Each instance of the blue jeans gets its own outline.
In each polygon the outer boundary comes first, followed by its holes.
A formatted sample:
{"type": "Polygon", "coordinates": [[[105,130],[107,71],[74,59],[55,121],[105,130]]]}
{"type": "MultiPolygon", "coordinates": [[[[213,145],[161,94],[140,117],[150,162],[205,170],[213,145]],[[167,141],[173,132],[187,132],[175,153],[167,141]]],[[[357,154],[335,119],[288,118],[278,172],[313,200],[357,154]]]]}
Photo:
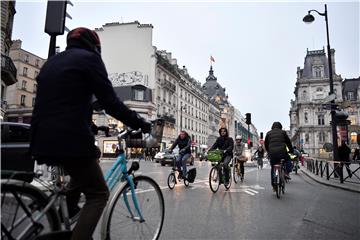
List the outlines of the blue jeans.
{"type": "Polygon", "coordinates": [[[187,154],[179,154],[179,155],[176,160],[176,165],[179,170],[182,169],[182,173],[183,177],[186,177],[187,173],[186,160],[187,162],[187,159],[192,155],[189,153],[185,153],[187,154]]]}

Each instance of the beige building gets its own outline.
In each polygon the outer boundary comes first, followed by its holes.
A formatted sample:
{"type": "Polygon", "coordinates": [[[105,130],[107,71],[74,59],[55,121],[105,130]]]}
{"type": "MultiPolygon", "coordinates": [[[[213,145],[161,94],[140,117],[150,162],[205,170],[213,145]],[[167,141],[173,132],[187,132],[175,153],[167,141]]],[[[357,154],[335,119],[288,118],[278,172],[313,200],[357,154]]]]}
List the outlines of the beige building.
{"type": "Polygon", "coordinates": [[[7,106],[6,97],[7,87],[17,82],[16,75],[17,71],[15,66],[13,62],[9,56],[9,52],[12,42],[11,40],[14,16],[16,12],[15,9],[15,1],[1,1],[1,120],[7,117],[5,115],[7,106]]]}
{"type": "Polygon", "coordinates": [[[21,40],[14,40],[10,50],[10,56],[17,70],[17,83],[12,85],[8,87],[6,92],[7,110],[7,117],[8,121],[30,123],[33,107],[35,103],[35,100],[37,88],[37,84],[35,80],[41,68],[45,61],[46,60],[21,48],[22,42],[21,40]]]}

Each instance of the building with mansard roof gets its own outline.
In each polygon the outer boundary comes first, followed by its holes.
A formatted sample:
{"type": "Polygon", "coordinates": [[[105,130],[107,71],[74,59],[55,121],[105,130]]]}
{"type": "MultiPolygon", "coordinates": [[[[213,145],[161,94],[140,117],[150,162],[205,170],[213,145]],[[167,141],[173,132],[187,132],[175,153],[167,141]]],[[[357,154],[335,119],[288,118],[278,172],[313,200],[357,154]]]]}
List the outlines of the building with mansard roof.
{"type": "MultiPolygon", "coordinates": [[[[302,149],[311,156],[316,157],[330,157],[324,150],[322,146],[326,143],[332,143],[331,125],[330,124],[331,120],[330,109],[324,108],[323,103],[324,98],[329,95],[330,89],[329,74],[328,59],[324,49],[320,50],[307,51],[304,62],[303,68],[297,67],[297,75],[294,92],[295,99],[291,101],[291,106],[289,114],[290,118],[290,133],[293,144],[302,149]]],[[[342,80],[341,75],[336,74],[335,61],[335,50],[331,49],[333,76],[334,92],[336,96],[335,102],[339,105],[342,101],[342,80]]]]}

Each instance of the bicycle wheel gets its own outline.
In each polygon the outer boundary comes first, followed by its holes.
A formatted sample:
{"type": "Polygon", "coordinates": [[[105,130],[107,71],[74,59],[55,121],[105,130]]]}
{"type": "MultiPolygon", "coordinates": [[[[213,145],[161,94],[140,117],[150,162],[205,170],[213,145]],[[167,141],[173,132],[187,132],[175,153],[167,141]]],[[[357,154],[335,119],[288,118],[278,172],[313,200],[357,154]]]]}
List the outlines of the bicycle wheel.
{"type": "Polygon", "coordinates": [[[275,186],[276,194],[277,198],[280,198],[281,190],[281,182],[279,174],[277,170],[276,169],[275,176],[275,186]]]}
{"type": "Polygon", "coordinates": [[[102,239],[157,239],[160,235],[163,226],[165,210],[164,203],[164,199],[160,188],[154,180],[146,176],[137,176],[132,180],[134,181],[136,197],[144,220],[141,220],[135,209],[131,193],[131,188],[129,183],[123,184],[111,199],[104,215],[102,229],[102,239]],[[126,199],[129,205],[130,211],[126,205],[126,199]]]}
{"type": "Polygon", "coordinates": [[[176,178],[175,173],[173,173],[173,172],[169,174],[167,182],[169,189],[170,189],[172,190],[175,186],[176,182],[176,178]]]}
{"type": "Polygon", "coordinates": [[[240,170],[238,166],[238,163],[236,162],[233,167],[233,178],[236,185],[240,180],[240,170]]]}
{"type": "Polygon", "coordinates": [[[209,175],[209,184],[210,188],[213,193],[216,193],[219,188],[220,182],[220,178],[218,170],[219,169],[215,166],[211,168],[209,175]]]}
{"type": "Polygon", "coordinates": [[[231,171],[229,168],[229,180],[227,184],[224,183],[224,186],[227,191],[231,186],[232,180],[231,171]]]}
{"type": "Polygon", "coordinates": [[[44,213],[44,209],[48,203],[46,195],[38,189],[29,184],[28,183],[14,180],[7,180],[1,183],[1,239],[33,239],[42,234],[60,230],[60,222],[56,210],[52,205],[42,217],[39,216],[44,213]]]}

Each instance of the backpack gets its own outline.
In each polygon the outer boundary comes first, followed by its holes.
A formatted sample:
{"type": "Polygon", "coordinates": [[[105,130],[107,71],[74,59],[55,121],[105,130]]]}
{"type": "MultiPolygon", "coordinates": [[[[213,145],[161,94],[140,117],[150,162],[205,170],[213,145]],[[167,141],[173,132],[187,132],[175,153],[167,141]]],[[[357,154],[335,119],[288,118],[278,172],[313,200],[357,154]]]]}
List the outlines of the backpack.
{"type": "Polygon", "coordinates": [[[189,183],[193,183],[196,177],[196,168],[193,168],[189,170],[188,173],[187,179],[189,183]]]}

